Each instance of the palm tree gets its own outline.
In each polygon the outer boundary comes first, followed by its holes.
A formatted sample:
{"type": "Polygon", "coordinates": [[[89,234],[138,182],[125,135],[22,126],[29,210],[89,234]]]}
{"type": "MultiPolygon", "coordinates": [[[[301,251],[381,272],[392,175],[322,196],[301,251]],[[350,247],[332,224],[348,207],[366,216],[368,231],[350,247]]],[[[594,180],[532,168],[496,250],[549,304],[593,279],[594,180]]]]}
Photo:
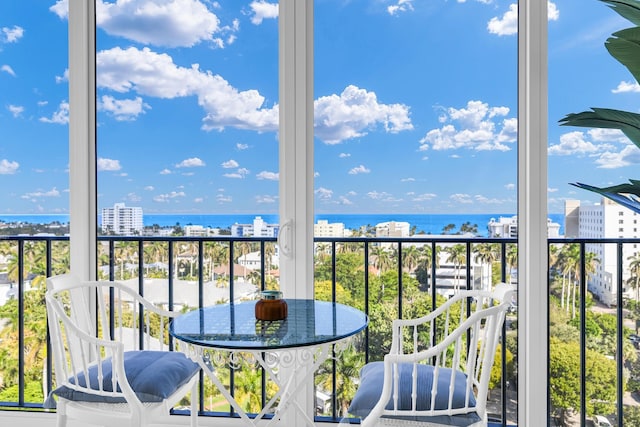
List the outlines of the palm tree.
{"type": "Polygon", "coordinates": [[[133,242],[125,241],[120,241],[119,243],[118,241],[114,250],[114,254],[115,260],[119,260],[120,264],[120,279],[125,279],[125,264],[129,263],[135,260],[138,256],[137,249],[137,243],[132,241],[133,242]]]}
{"type": "MultiPolygon", "coordinates": [[[[359,372],[364,364],[364,352],[356,350],[351,343],[342,353],[336,366],[336,379],[335,390],[336,388],[337,415],[342,417],[347,415],[349,405],[355,394],[357,387],[356,381],[359,377],[359,372]]],[[[316,385],[325,390],[332,390],[333,386],[332,379],[333,375],[332,363],[328,362],[321,365],[316,374],[316,385]]]]}
{"type": "Polygon", "coordinates": [[[266,271],[268,276],[272,275],[271,274],[272,266],[272,261],[275,254],[275,244],[272,242],[266,242],[264,246],[265,266],[266,271]]]}
{"type": "Polygon", "coordinates": [[[452,263],[454,265],[455,273],[454,281],[455,285],[454,291],[458,291],[460,287],[459,285],[460,271],[461,266],[466,262],[466,248],[464,244],[456,244],[454,245],[445,247],[444,250],[448,255],[446,262],[452,263]]]}
{"type": "Polygon", "coordinates": [[[505,261],[508,267],[508,278],[507,280],[510,284],[513,268],[517,268],[518,260],[518,250],[516,244],[508,244],[506,250],[506,257],[505,261]]]}
{"type": "Polygon", "coordinates": [[[251,252],[252,248],[251,242],[247,240],[242,240],[237,243],[240,252],[244,259],[244,265],[246,268],[246,255],[251,252]]]}
{"type": "Polygon", "coordinates": [[[627,282],[632,288],[636,290],[636,304],[640,299],[640,252],[637,252],[633,255],[628,257],[627,260],[630,261],[629,266],[629,270],[631,275],[627,282]]]}
{"type": "Polygon", "coordinates": [[[415,245],[411,245],[403,248],[402,254],[403,258],[402,263],[403,267],[408,271],[406,272],[412,273],[418,265],[420,258],[420,251],[415,245]]]}
{"type": "MultiPolygon", "coordinates": [[[[474,244],[473,251],[475,254],[475,260],[488,265],[488,271],[489,269],[488,278],[488,288],[492,287],[491,286],[491,282],[492,268],[493,263],[499,259],[500,253],[500,248],[499,244],[491,243],[483,243],[475,245],[474,244]]],[[[485,285],[483,282],[481,285],[483,289],[486,289],[485,285]]],[[[481,278],[484,280],[484,277],[481,278]]]]}

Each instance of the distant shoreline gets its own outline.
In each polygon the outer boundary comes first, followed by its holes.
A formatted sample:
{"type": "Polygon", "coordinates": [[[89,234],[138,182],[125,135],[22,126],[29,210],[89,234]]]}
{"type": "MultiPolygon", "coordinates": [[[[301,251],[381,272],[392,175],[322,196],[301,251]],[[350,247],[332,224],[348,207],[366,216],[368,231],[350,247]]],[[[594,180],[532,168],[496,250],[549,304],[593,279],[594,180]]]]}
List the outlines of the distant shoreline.
{"type": "MultiPolygon", "coordinates": [[[[346,229],[357,230],[361,227],[374,226],[380,223],[393,221],[398,222],[408,222],[416,233],[441,234],[444,227],[452,223],[457,228],[467,222],[478,227],[478,235],[487,236],[487,225],[492,218],[497,219],[501,217],[512,218],[515,214],[510,213],[496,214],[400,214],[387,213],[383,214],[315,214],[314,223],[324,219],[330,223],[343,223],[346,229]]],[[[177,224],[181,226],[190,225],[200,225],[205,227],[225,229],[229,228],[234,224],[252,224],[254,217],[261,217],[265,223],[272,224],[278,223],[278,215],[272,214],[144,214],[144,227],[150,227],[156,225],[160,227],[171,227],[177,224]]],[[[69,214],[25,214],[23,215],[0,215],[0,220],[6,223],[19,222],[37,224],[48,224],[56,222],[64,224],[69,222],[69,214]]],[[[548,214],[551,220],[560,224],[560,234],[564,235],[564,214],[548,214]]],[[[97,222],[100,224],[100,215],[97,222]]]]}

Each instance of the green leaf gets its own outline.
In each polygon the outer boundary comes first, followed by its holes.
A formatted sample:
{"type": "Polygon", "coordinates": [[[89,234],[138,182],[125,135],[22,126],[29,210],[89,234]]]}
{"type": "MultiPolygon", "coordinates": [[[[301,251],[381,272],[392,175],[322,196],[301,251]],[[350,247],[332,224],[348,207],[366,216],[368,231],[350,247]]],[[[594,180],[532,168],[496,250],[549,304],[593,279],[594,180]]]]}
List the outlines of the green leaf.
{"type": "Polygon", "coordinates": [[[640,180],[630,180],[630,184],[621,184],[614,186],[601,188],[581,183],[570,183],[570,184],[582,189],[597,193],[623,206],[628,208],[637,213],[640,213],[640,180]]]}
{"type": "Polygon", "coordinates": [[[640,82],[640,27],[634,27],[613,33],[611,37],[606,41],[605,46],[611,55],[629,70],[636,80],[640,82]]]}
{"type": "Polygon", "coordinates": [[[610,6],[616,12],[623,17],[636,25],[640,25],[640,2],[636,0],[600,0],[602,1],[610,6]]]}
{"type": "Polygon", "coordinates": [[[592,111],[587,111],[579,113],[573,113],[569,114],[559,121],[559,124],[563,126],[571,126],[597,128],[603,128],[618,129],[622,131],[634,144],[640,148],[640,114],[617,110],[600,108],[592,108],[592,111]]]}

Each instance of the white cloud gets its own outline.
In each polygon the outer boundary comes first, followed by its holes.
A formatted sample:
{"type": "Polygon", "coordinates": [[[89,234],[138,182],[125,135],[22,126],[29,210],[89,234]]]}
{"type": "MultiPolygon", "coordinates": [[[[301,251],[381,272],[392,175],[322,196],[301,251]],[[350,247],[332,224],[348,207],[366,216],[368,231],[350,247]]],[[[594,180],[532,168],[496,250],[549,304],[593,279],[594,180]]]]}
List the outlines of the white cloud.
{"type": "Polygon", "coordinates": [[[398,0],[396,4],[388,6],[387,10],[390,15],[395,15],[401,12],[413,11],[413,3],[412,5],[413,0],[398,0]]]}
{"type": "Polygon", "coordinates": [[[216,201],[219,203],[229,203],[233,200],[231,196],[226,196],[222,194],[218,194],[217,196],[216,194],[216,201]]]}
{"type": "Polygon", "coordinates": [[[160,172],[161,175],[168,175],[172,173],[171,170],[165,168],[161,171],[160,172]]]}
{"type": "Polygon", "coordinates": [[[505,185],[504,188],[508,190],[515,190],[516,186],[514,183],[509,183],[505,185]]]}
{"type": "Polygon", "coordinates": [[[262,171],[256,175],[256,178],[260,180],[267,180],[278,181],[279,179],[279,173],[275,172],[262,171]]]}
{"type": "MultiPolygon", "coordinates": [[[[266,106],[265,98],[256,90],[239,91],[218,75],[202,70],[195,64],[188,68],[177,66],[169,55],[156,53],[147,48],[139,49],[132,47],[125,49],[117,48],[99,52],[97,56],[98,78],[98,87],[121,93],[135,92],[141,96],[168,99],[195,96],[204,113],[202,129],[207,130],[222,130],[226,127],[264,132],[277,132],[279,119],[278,105],[266,106]]],[[[393,133],[413,129],[409,115],[409,107],[402,104],[379,104],[375,93],[349,85],[341,94],[321,97],[315,101],[315,135],[326,143],[333,144],[361,136],[380,125],[384,126],[386,132],[393,133]]]]}
{"type": "Polygon", "coordinates": [[[56,83],[61,84],[59,83],[64,83],[69,81],[69,70],[70,69],[66,68],[62,76],[56,76],[55,79],[56,83]]]}
{"type": "Polygon", "coordinates": [[[620,131],[616,129],[596,129],[590,129],[587,133],[579,131],[575,131],[564,134],[560,137],[560,143],[549,147],[548,151],[550,155],[558,155],[587,156],[595,158],[594,162],[600,169],[613,169],[631,165],[640,164],[640,149],[633,145],[625,135],[620,131]]]}
{"type": "Polygon", "coordinates": [[[612,89],[612,93],[621,93],[636,92],[640,92],[640,84],[634,81],[630,82],[626,81],[621,81],[623,82],[620,82],[616,89],[612,89]]]}
{"type": "Polygon", "coordinates": [[[251,18],[251,22],[256,25],[260,25],[264,19],[274,19],[278,17],[279,13],[279,7],[278,3],[269,3],[263,0],[253,1],[250,5],[253,15],[251,18]]]}
{"type": "Polygon", "coordinates": [[[141,201],[143,199],[135,193],[133,192],[131,192],[127,194],[126,199],[128,201],[137,203],[141,201]]]}
{"type": "Polygon", "coordinates": [[[626,144],[628,144],[630,141],[624,134],[621,130],[617,129],[612,129],[594,128],[587,131],[587,134],[596,142],[616,142],[626,144]]]}
{"type": "MultiPolygon", "coordinates": [[[[502,17],[494,17],[488,22],[487,27],[489,33],[495,34],[500,36],[504,36],[517,34],[518,30],[518,5],[515,3],[509,5],[509,10],[504,13],[502,17]]],[[[559,12],[555,3],[549,1],[547,4],[548,21],[557,21],[559,18],[559,12]]]]}
{"type": "Polygon", "coordinates": [[[450,198],[451,199],[456,202],[463,204],[469,204],[473,203],[473,199],[470,195],[466,194],[457,193],[451,195],[450,198]]]}
{"type": "Polygon", "coordinates": [[[121,170],[121,166],[118,160],[109,159],[105,158],[98,158],[97,165],[98,171],[117,171],[121,170]]]}
{"type": "Polygon", "coordinates": [[[340,196],[339,199],[339,204],[344,205],[353,205],[353,202],[350,200],[345,196],[340,196]]]}
{"type": "Polygon", "coordinates": [[[473,199],[476,203],[485,204],[502,204],[505,202],[504,201],[494,198],[488,198],[482,195],[474,195],[473,199]]]}
{"type": "Polygon", "coordinates": [[[347,158],[351,157],[351,154],[347,153],[340,153],[339,156],[339,158],[347,158]]]}
{"type": "Polygon", "coordinates": [[[16,76],[15,72],[14,71],[10,66],[5,64],[5,65],[0,66],[0,71],[6,72],[8,74],[14,77],[16,76]]]}
{"type": "Polygon", "coordinates": [[[237,143],[236,146],[237,149],[241,151],[249,148],[249,145],[247,144],[237,143]]]}
{"type": "Polygon", "coordinates": [[[277,198],[276,196],[266,195],[261,195],[259,196],[255,196],[255,202],[258,204],[272,204],[277,202],[277,198]]]}
{"type": "MultiPolygon", "coordinates": [[[[208,9],[204,2],[197,0],[118,0],[114,2],[107,2],[99,0],[96,3],[96,25],[111,35],[123,37],[143,44],[172,47],[190,47],[206,40],[217,46],[219,38],[213,35],[223,31],[217,16],[208,9]]],[[[67,0],[59,0],[50,10],[65,19],[68,15],[67,0]]]]}
{"type": "Polygon", "coordinates": [[[411,178],[403,178],[399,181],[404,182],[415,182],[416,180],[417,179],[413,178],[409,177],[411,178]]]}
{"type": "Polygon", "coordinates": [[[437,197],[437,195],[433,193],[422,193],[424,194],[417,195],[412,198],[412,201],[417,202],[421,202],[428,201],[432,200],[437,197]]]}
{"type": "Polygon", "coordinates": [[[574,131],[561,135],[559,144],[550,146],[548,150],[549,155],[585,155],[595,153],[601,150],[600,148],[591,142],[586,140],[584,132],[578,131],[574,131]]]}
{"type": "Polygon", "coordinates": [[[6,108],[10,111],[14,118],[21,116],[21,115],[24,111],[24,107],[22,106],[21,106],[10,105],[6,108]]]}
{"type": "Polygon", "coordinates": [[[119,121],[131,121],[141,114],[145,114],[145,110],[152,108],[149,105],[143,102],[141,97],[137,97],[134,99],[126,99],[118,100],[111,96],[104,95],[99,102],[98,105],[99,110],[105,111],[111,114],[119,121]]]}
{"type": "Polygon", "coordinates": [[[69,120],[69,103],[66,101],[62,101],[59,106],[58,111],[54,112],[51,118],[42,117],[38,120],[45,123],[62,124],[68,124],[69,120]]]}
{"type": "Polygon", "coordinates": [[[0,159],[0,175],[9,175],[14,174],[18,171],[19,167],[19,163],[15,161],[10,161],[6,159],[2,159],[1,161],[0,159]]]}
{"type": "Polygon", "coordinates": [[[612,152],[608,151],[600,155],[598,159],[594,162],[598,165],[598,168],[605,169],[613,169],[636,164],[640,164],[640,150],[634,145],[627,145],[619,152],[612,152]]]}
{"type": "Polygon", "coordinates": [[[468,102],[466,108],[458,109],[451,107],[446,109],[439,119],[443,126],[438,129],[431,129],[420,141],[421,145],[419,151],[425,151],[430,147],[435,150],[443,150],[465,148],[481,151],[492,150],[507,151],[511,149],[506,143],[514,143],[517,138],[517,118],[505,118],[499,122],[497,118],[507,116],[510,110],[506,107],[490,107],[485,103],[473,100],[468,102]]]}
{"type": "Polygon", "coordinates": [[[145,186],[144,189],[146,191],[152,191],[156,188],[154,186],[148,185],[150,186],[145,186]]]}
{"type": "Polygon", "coordinates": [[[488,33],[496,34],[501,36],[506,35],[512,35],[517,33],[518,29],[518,8],[517,4],[511,4],[508,11],[504,13],[501,18],[495,17],[492,18],[487,25],[488,33]]]}
{"type": "Polygon", "coordinates": [[[348,173],[352,175],[354,175],[364,173],[370,173],[370,170],[363,165],[359,165],[359,166],[352,168],[348,173]]]}
{"type": "Polygon", "coordinates": [[[47,191],[41,190],[40,190],[33,192],[26,193],[22,196],[21,197],[25,199],[45,198],[46,197],[58,197],[60,196],[60,192],[55,187],[52,189],[47,191]]]}
{"type": "Polygon", "coordinates": [[[387,199],[392,196],[389,193],[383,192],[372,191],[367,193],[367,196],[371,199],[378,200],[382,200],[387,199]]]}
{"type": "Polygon", "coordinates": [[[158,195],[154,197],[153,196],[153,201],[161,203],[167,203],[171,201],[173,199],[180,197],[184,197],[186,196],[184,192],[182,191],[179,192],[173,191],[172,192],[158,195]]]}
{"type": "Polygon", "coordinates": [[[198,198],[194,198],[193,202],[196,203],[202,203],[204,202],[204,198],[202,197],[196,197],[198,198]]]}
{"type": "Polygon", "coordinates": [[[226,126],[263,132],[268,131],[278,131],[278,105],[268,108],[264,106],[265,98],[255,90],[238,91],[219,75],[201,71],[196,63],[189,68],[177,66],[169,55],[156,53],[147,48],[140,50],[134,47],[123,49],[117,47],[112,49],[99,52],[97,56],[98,78],[98,87],[112,90],[121,93],[134,91],[141,95],[167,99],[192,96],[197,97],[198,103],[205,111],[202,129],[207,130],[223,130],[226,126]]]}
{"type": "Polygon", "coordinates": [[[324,201],[331,199],[333,196],[333,191],[329,189],[323,188],[325,187],[320,187],[314,191],[314,194],[321,200],[326,200],[324,201]]]}
{"type": "Polygon", "coordinates": [[[21,27],[15,25],[11,28],[7,27],[2,27],[0,30],[0,43],[15,43],[23,37],[24,33],[24,29],[21,27]]]}
{"type": "Polygon", "coordinates": [[[360,137],[367,134],[366,130],[372,129],[379,124],[383,124],[386,132],[393,133],[413,129],[409,115],[409,107],[402,104],[382,104],[378,102],[376,94],[349,84],[340,95],[331,95],[318,98],[315,102],[315,114],[314,119],[315,135],[324,142],[328,144],[336,144],[348,139],[360,137]]]}
{"type": "Polygon", "coordinates": [[[227,161],[226,161],[221,164],[222,167],[227,169],[232,168],[237,168],[239,165],[240,164],[236,161],[232,159],[227,161]]]}
{"type": "Polygon", "coordinates": [[[175,165],[176,168],[184,168],[197,167],[201,167],[205,166],[205,162],[200,159],[196,157],[192,158],[190,158],[186,159],[175,165]]]}
{"type": "Polygon", "coordinates": [[[224,177],[236,179],[244,179],[250,172],[248,169],[244,168],[239,168],[235,173],[231,173],[223,174],[224,177]]]}

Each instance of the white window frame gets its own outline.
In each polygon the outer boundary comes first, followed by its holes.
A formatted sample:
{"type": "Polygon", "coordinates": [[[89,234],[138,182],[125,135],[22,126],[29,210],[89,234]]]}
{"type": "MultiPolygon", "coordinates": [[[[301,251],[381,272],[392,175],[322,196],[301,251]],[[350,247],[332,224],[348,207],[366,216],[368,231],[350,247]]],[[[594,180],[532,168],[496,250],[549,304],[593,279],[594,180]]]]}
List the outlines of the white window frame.
{"type": "MultiPolygon", "coordinates": [[[[518,167],[519,275],[520,279],[518,336],[519,344],[519,389],[518,424],[522,426],[547,425],[548,410],[547,393],[547,373],[548,349],[547,280],[547,89],[547,2],[539,0],[519,0],[518,81],[518,167]]],[[[280,0],[280,60],[280,217],[283,223],[284,249],[292,255],[281,259],[282,290],[289,296],[299,298],[312,296],[313,288],[313,1],[280,0]]],[[[87,0],[69,0],[69,117],[70,242],[71,271],[84,279],[96,279],[96,218],[97,194],[96,190],[95,31],[95,3],[87,0]]]]}

